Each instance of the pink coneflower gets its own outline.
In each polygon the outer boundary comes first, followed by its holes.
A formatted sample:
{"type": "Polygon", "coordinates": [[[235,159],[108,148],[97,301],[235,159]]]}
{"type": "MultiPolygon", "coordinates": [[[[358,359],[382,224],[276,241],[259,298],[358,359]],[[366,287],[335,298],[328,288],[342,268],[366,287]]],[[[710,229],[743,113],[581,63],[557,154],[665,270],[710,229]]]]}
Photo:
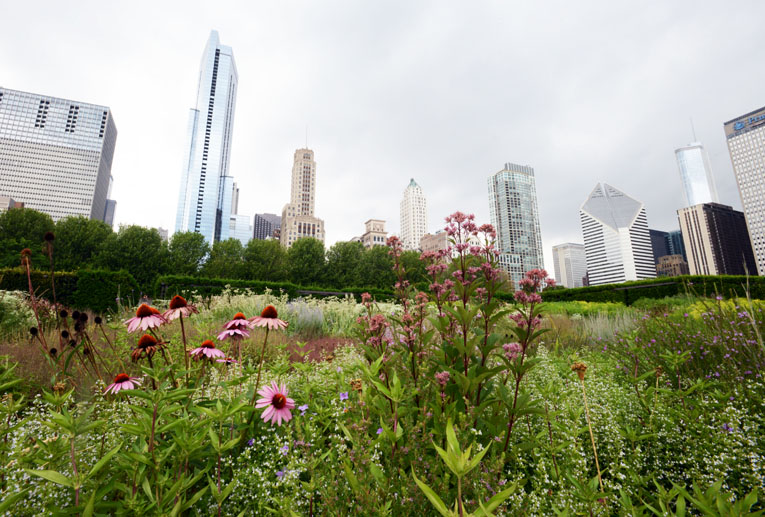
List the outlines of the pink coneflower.
{"type": "Polygon", "coordinates": [[[127,320],[124,322],[128,327],[128,332],[131,333],[139,329],[145,331],[150,328],[157,328],[168,321],[160,314],[158,310],[143,303],[136,311],[136,316],[127,320]]]}
{"type": "Polygon", "coordinates": [[[135,387],[140,385],[140,381],[135,377],[131,377],[124,373],[120,373],[114,378],[114,382],[107,387],[104,394],[110,393],[117,394],[121,390],[126,390],[135,389],[135,387]]]}
{"type": "Polygon", "coordinates": [[[198,313],[197,309],[194,305],[188,304],[184,298],[178,295],[176,295],[171,299],[168,310],[163,313],[163,317],[168,321],[178,318],[180,316],[187,317],[194,313],[198,313]]]}
{"type": "Polygon", "coordinates": [[[246,318],[243,313],[239,312],[234,315],[233,319],[224,325],[224,329],[217,337],[218,340],[235,339],[233,340],[249,337],[249,333],[248,330],[252,327],[246,318]]]}
{"type": "Polygon", "coordinates": [[[287,397],[288,391],[285,384],[279,386],[276,382],[272,382],[271,386],[266,386],[257,392],[262,398],[257,401],[256,408],[266,408],[262,415],[262,419],[266,422],[270,420],[272,425],[275,423],[280,426],[282,422],[288,422],[292,417],[290,410],[295,408],[295,404],[293,399],[287,397]]]}
{"type": "Polygon", "coordinates": [[[271,330],[284,329],[288,326],[288,322],[285,321],[278,318],[278,313],[274,306],[270,305],[264,308],[260,316],[257,316],[251,319],[252,325],[260,327],[265,327],[271,330]]]}
{"type": "Polygon", "coordinates": [[[139,340],[137,346],[131,353],[131,358],[134,363],[145,356],[151,360],[151,357],[160,349],[161,345],[154,337],[148,334],[144,334],[139,340]]]}
{"type": "Polygon", "coordinates": [[[222,351],[216,348],[214,343],[210,340],[206,340],[202,342],[201,346],[197,348],[190,351],[189,354],[193,357],[198,360],[204,358],[212,359],[219,358],[225,358],[225,353],[222,351]]]}

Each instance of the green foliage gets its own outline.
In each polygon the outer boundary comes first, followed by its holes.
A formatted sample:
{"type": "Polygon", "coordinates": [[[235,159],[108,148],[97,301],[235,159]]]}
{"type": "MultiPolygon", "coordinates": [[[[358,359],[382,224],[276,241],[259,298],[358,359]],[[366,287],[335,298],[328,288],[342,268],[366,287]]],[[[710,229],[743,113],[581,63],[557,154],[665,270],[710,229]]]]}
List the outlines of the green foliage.
{"type": "Polygon", "coordinates": [[[317,239],[311,238],[301,238],[291,245],[287,253],[288,263],[289,278],[292,283],[299,285],[321,285],[325,276],[325,252],[323,243],[317,239]]]}
{"type": "Polygon", "coordinates": [[[111,234],[103,244],[102,248],[95,261],[97,266],[113,271],[125,270],[129,272],[138,283],[140,289],[148,292],[157,276],[162,274],[165,270],[167,262],[167,245],[162,240],[156,229],[149,229],[139,226],[122,226],[118,233],[111,234]]]}
{"type": "Polygon", "coordinates": [[[202,275],[213,278],[242,278],[244,267],[243,257],[244,249],[240,241],[234,238],[230,238],[224,241],[215,242],[212,247],[209,257],[202,269],[202,275]]]}
{"type": "Polygon", "coordinates": [[[11,268],[20,265],[20,253],[22,249],[29,248],[32,252],[32,266],[39,268],[48,268],[49,258],[44,254],[43,249],[44,236],[46,232],[54,230],[54,223],[49,215],[27,208],[14,208],[0,213],[0,267],[11,268]]]}
{"type": "Polygon", "coordinates": [[[338,242],[331,247],[327,252],[326,257],[327,259],[325,280],[328,285],[354,287],[362,285],[361,268],[365,249],[361,242],[338,242]]]}
{"type": "Polygon", "coordinates": [[[359,273],[361,285],[375,287],[379,289],[389,289],[395,282],[395,276],[393,272],[393,261],[389,253],[390,249],[386,246],[374,246],[364,251],[359,269],[359,273]]]}
{"type": "Polygon", "coordinates": [[[266,240],[254,239],[249,241],[244,251],[244,275],[247,280],[276,281],[286,281],[287,277],[287,253],[278,240],[270,239],[266,240]]]}
{"type": "MultiPolygon", "coordinates": [[[[19,266],[11,269],[0,269],[0,290],[13,291],[20,291],[29,294],[29,284],[26,269],[19,266]]],[[[54,279],[57,297],[57,301],[65,305],[70,305],[77,288],[77,273],[71,272],[55,272],[54,279]]],[[[30,276],[35,296],[52,302],[53,298],[51,290],[50,275],[49,271],[30,270],[30,276]]]]}
{"type": "Polygon", "coordinates": [[[93,261],[101,246],[113,232],[110,226],[101,221],[91,219],[81,216],[69,216],[58,221],[55,226],[55,240],[53,244],[54,250],[53,255],[56,270],[65,271],[73,271],[83,268],[92,267],[93,261]]]}
{"type": "Polygon", "coordinates": [[[168,270],[178,275],[195,275],[199,273],[205,259],[210,252],[210,248],[205,239],[200,233],[190,232],[176,232],[171,238],[168,247],[168,270]]]}
{"type": "Polygon", "coordinates": [[[154,285],[154,297],[168,299],[177,294],[187,298],[200,297],[204,298],[222,293],[229,288],[234,292],[241,291],[250,291],[254,293],[262,293],[267,289],[277,292],[285,292],[291,297],[297,297],[298,286],[288,282],[256,281],[248,280],[212,278],[175,275],[164,275],[157,278],[154,285]]]}

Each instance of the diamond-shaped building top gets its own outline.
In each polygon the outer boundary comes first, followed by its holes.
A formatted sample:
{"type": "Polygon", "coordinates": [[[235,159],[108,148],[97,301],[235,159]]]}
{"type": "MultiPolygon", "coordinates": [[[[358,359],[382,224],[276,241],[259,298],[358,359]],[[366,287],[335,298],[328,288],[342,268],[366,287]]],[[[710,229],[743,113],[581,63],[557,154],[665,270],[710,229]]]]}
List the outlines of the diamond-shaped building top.
{"type": "Polygon", "coordinates": [[[605,183],[601,184],[597,184],[588,198],[580,209],[586,212],[592,217],[616,231],[620,228],[629,227],[632,225],[643,207],[643,203],[638,201],[610,185],[605,183]]]}

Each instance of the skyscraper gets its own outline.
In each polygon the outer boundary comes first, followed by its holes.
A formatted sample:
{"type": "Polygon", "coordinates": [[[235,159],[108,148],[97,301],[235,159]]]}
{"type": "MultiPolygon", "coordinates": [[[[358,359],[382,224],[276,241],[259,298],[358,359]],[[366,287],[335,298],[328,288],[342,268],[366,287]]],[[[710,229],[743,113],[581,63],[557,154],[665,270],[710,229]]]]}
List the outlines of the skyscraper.
{"type": "Polygon", "coordinates": [[[497,248],[500,253],[499,264],[502,269],[507,272],[516,287],[527,271],[536,268],[544,268],[543,253],[539,221],[534,171],[532,167],[506,163],[503,169],[488,177],[488,185],[490,220],[497,233],[497,248]]]}
{"type": "Polygon", "coordinates": [[[659,230],[649,229],[649,233],[654,260],[655,264],[658,265],[660,257],[669,255],[669,232],[659,230]]]}
{"type": "Polygon", "coordinates": [[[275,237],[274,231],[280,229],[281,223],[281,217],[275,214],[263,213],[261,214],[255,214],[253,224],[254,229],[253,234],[254,239],[262,240],[275,237]]]}
{"type": "Polygon", "coordinates": [[[656,277],[656,272],[644,205],[640,202],[606,183],[597,185],[579,210],[585,246],[590,285],[601,285],[656,277]]]}
{"type": "Polygon", "coordinates": [[[188,141],[181,178],[175,231],[193,231],[202,234],[209,243],[229,238],[233,179],[229,170],[231,143],[238,77],[232,49],[220,44],[217,31],[212,31],[203,54],[200,70],[196,106],[190,110],[188,126],[188,141]]]}
{"type": "Polygon", "coordinates": [[[587,268],[585,246],[581,244],[573,243],[567,243],[553,246],[553,256],[555,279],[558,285],[570,288],[579,287],[583,287],[583,280],[587,274],[587,268]]]}
{"type": "Polygon", "coordinates": [[[427,206],[427,202],[421,187],[411,178],[409,184],[404,191],[402,200],[400,204],[400,238],[404,249],[411,250],[419,249],[420,240],[427,232],[428,217],[427,206]]]}
{"type": "Polygon", "coordinates": [[[683,260],[687,262],[687,257],[681,230],[675,230],[668,233],[667,239],[668,251],[668,255],[682,255],[683,260]]]}
{"type": "Polygon", "coordinates": [[[736,118],[725,123],[724,127],[730,155],[742,201],[744,213],[759,275],[765,275],[765,107],[759,109],[736,118]]]}
{"type": "Polygon", "coordinates": [[[685,206],[690,206],[702,203],[719,202],[718,197],[707,154],[701,143],[695,142],[675,150],[676,159],[683,187],[685,206]]]}
{"type": "Polygon", "coordinates": [[[297,240],[304,237],[312,237],[324,242],[325,236],[324,221],[314,216],[315,204],[316,174],[316,164],[313,151],[306,148],[295,150],[292,172],[291,197],[290,203],[284,206],[281,218],[280,239],[282,246],[289,247],[297,240]]]}
{"type": "Polygon", "coordinates": [[[0,88],[0,196],[7,196],[27,207],[49,214],[55,221],[70,215],[83,216],[98,220],[104,220],[117,132],[110,109],[104,106],[0,88]]]}

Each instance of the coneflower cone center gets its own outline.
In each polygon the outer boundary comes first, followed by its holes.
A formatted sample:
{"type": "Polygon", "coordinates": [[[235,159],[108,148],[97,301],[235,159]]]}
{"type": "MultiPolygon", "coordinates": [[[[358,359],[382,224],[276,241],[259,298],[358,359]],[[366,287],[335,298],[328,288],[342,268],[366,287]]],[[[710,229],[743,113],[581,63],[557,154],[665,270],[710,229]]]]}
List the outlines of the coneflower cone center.
{"type": "Polygon", "coordinates": [[[286,397],[282,394],[278,393],[273,396],[272,401],[272,405],[277,409],[281,409],[285,407],[286,405],[286,397]]]}
{"type": "Polygon", "coordinates": [[[201,345],[202,348],[216,348],[214,343],[210,340],[205,340],[201,345]]]}
{"type": "Polygon", "coordinates": [[[142,318],[150,316],[154,313],[151,307],[145,304],[143,304],[137,309],[136,314],[136,316],[142,318]]]}
{"type": "Polygon", "coordinates": [[[270,305],[263,309],[263,310],[261,314],[261,317],[274,319],[278,318],[278,314],[276,308],[271,305],[270,305]]]}
{"type": "Polygon", "coordinates": [[[129,375],[128,375],[124,373],[119,373],[114,379],[114,383],[121,383],[129,380],[130,379],[129,375]]]}
{"type": "Polygon", "coordinates": [[[138,347],[141,348],[147,348],[145,347],[156,345],[157,341],[155,338],[150,335],[146,334],[145,335],[141,337],[138,343],[138,347]]]}
{"type": "Polygon", "coordinates": [[[247,319],[243,313],[239,312],[234,315],[233,320],[237,320],[239,319],[243,320],[247,319]]]}
{"type": "Polygon", "coordinates": [[[177,295],[172,298],[170,303],[169,306],[170,309],[177,309],[185,307],[187,307],[187,303],[185,299],[182,297],[177,295]]]}

